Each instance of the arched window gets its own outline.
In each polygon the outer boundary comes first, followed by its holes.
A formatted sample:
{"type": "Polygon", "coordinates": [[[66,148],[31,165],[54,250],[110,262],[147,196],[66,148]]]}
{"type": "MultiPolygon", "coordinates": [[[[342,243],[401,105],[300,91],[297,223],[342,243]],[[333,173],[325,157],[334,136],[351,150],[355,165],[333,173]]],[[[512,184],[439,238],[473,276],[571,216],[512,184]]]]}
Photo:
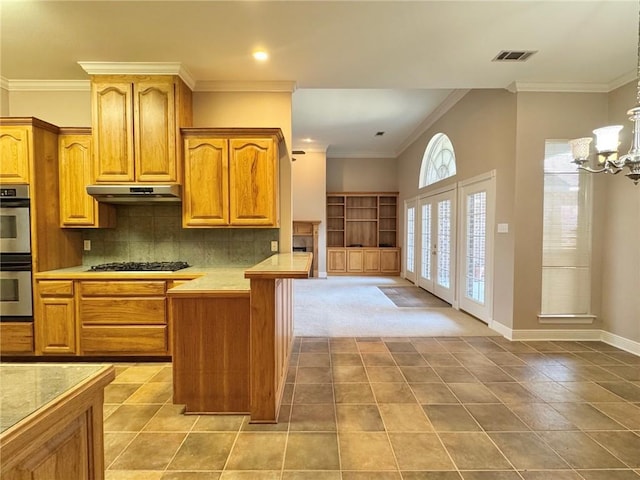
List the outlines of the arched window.
{"type": "Polygon", "coordinates": [[[455,155],[451,141],[446,134],[440,133],[436,133],[429,142],[424,153],[420,170],[419,187],[420,188],[433,184],[441,180],[456,175],[455,155]]]}

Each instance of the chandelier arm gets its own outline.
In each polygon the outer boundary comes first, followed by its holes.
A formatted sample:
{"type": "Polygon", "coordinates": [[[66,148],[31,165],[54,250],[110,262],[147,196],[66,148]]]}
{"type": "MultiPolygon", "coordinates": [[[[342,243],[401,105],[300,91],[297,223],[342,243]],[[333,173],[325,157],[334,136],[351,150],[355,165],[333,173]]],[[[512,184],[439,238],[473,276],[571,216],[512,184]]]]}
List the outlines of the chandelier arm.
{"type": "Polygon", "coordinates": [[[607,166],[601,168],[595,169],[591,167],[582,165],[578,165],[577,167],[579,170],[583,170],[590,173],[610,173],[609,171],[609,167],[607,166]]]}

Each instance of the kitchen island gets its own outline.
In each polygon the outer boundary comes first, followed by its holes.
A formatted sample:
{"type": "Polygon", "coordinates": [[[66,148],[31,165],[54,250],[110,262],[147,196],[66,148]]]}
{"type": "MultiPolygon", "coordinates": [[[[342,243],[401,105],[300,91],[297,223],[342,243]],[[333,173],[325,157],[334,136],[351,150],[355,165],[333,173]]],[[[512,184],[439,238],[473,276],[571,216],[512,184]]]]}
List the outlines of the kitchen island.
{"type": "Polygon", "coordinates": [[[8,480],[30,478],[100,480],[104,478],[103,429],[103,403],[105,386],[115,378],[114,366],[82,364],[0,364],[0,454],[1,458],[0,477],[8,480]]]}
{"type": "Polygon", "coordinates": [[[313,256],[309,253],[277,254],[242,272],[242,277],[230,275],[223,279],[206,276],[167,290],[173,334],[173,363],[174,403],[184,404],[187,413],[250,413],[252,423],[276,423],[278,415],[293,338],[293,313],[292,280],[296,278],[308,278],[313,256]]]}

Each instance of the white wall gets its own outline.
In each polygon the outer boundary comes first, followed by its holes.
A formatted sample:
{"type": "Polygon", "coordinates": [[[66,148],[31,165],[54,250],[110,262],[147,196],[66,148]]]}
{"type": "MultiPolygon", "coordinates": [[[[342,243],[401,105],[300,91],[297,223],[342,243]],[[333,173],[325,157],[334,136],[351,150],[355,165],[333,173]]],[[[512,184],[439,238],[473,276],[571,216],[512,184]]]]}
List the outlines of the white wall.
{"type": "Polygon", "coordinates": [[[292,165],[292,190],[293,220],[320,221],[318,244],[318,271],[319,277],[326,277],[326,169],[326,152],[317,152],[307,151],[306,155],[293,155],[297,159],[292,165]]]}

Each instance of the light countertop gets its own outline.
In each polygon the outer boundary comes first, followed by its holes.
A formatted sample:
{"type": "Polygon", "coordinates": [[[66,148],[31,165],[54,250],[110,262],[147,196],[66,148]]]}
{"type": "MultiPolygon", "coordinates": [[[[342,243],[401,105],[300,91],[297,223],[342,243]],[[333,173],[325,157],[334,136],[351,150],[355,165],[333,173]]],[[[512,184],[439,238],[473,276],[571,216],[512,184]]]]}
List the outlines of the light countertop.
{"type": "Polygon", "coordinates": [[[71,390],[99,376],[107,375],[113,378],[115,374],[111,365],[97,364],[82,364],[28,363],[24,364],[2,363],[0,367],[0,433],[4,432],[35,412],[57,400],[71,390]]]}
{"type": "Polygon", "coordinates": [[[250,279],[299,278],[307,278],[311,267],[312,259],[312,253],[292,253],[276,254],[253,266],[234,266],[212,267],[193,266],[173,272],[169,271],[91,271],[89,266],[79,266],[35,273],[34,276],[36,280],[134,280],[156,279],[161,280],[186,281],[180,285],[175,286],[167,290],[168,295],[184,295],[198,293],[226,293],[235,292],[239,294],[249,293],[250,287],[250,279]]]}

